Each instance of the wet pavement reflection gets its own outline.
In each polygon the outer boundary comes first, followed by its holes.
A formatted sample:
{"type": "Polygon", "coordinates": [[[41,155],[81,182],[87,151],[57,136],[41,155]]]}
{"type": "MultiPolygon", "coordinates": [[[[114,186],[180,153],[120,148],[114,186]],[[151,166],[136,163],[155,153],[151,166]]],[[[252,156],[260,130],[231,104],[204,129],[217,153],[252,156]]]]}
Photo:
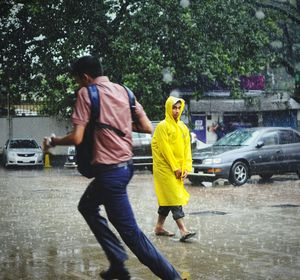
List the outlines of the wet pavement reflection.
{"type": "MultiPolygon", "coordinates": [[[[197,232],[196,237],[185,243],[179,242],[179,232],[171,216],[167,219],[166,228],[177,233],[174,238],[158,237],[154,235],[153,230],[157,217],[157,204],[153,189],[152,174],[146,171],[136,173],[128,188],[128,192],[138,223],[144,232],[179,271],[191,279],[300,279],[300,183],[294,175],[276,176],[268,183],[263,183],[254,178],[250,183],[238,188],[228,185],[213,187],[208,184],[204,187],[192,186],[187,180],[187,188],[191,195],[190,203],[183,208],[186,214],[185,221],[188,228],[197,232]]],[[[77,209],[77,204],[89,181],[79,175],[76,170],[57,169],[53,168],[42,170],[5,170],[0,167],[0,235],[1,239],[0,250],[0,279],[100,279],[99,272],[107,267],[108,263],[103,253],[77,209]]],[[[158,279],[127,250],[129,257],[127,265],[134,279],[158,279]]]]}

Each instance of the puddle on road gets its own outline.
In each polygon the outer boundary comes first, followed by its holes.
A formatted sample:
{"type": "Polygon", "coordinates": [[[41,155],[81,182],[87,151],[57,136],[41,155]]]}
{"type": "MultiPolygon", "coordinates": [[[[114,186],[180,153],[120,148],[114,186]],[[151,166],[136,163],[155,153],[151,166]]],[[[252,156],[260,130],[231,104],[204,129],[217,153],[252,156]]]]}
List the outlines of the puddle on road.
{"type": "Polygon", "coordinates": [[[273,205],[270,207],[285,208],[289,208],[300,207],[300,205],[290,204],[281,204],[277,205],[273,205]]]}
{"type": "Polygon", "coordinates": [[[192,212],[188,214],[191,215],[199,215],[203,216],[218,215],[224,215],[228,214],[226,212],[218,211],[198,211],[196,212],[192,212]]]}

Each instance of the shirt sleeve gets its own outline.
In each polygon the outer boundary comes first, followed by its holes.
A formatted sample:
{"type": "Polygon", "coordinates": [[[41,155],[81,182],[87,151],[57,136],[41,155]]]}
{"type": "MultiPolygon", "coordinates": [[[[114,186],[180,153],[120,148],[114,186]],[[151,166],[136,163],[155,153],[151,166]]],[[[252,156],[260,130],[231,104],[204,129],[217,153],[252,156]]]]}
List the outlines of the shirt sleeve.
{"type": "Polygon", "coordinates": [[[144,110],[142,105],[136,100],[136,105],[135,112],[137,119],[139,119],[145,116],[146,114],[144,110]]]}
{"type": "Polygon", "coordinates": [[[78,92],[77,97],[74,108],[73,107],[72,119],[72,123],[75,125],[81,125],[85,127],[87,124],[90,118],[91,110],[91,105],[90,100],[88,94],[87,88],[83,87],[78,92]]]}

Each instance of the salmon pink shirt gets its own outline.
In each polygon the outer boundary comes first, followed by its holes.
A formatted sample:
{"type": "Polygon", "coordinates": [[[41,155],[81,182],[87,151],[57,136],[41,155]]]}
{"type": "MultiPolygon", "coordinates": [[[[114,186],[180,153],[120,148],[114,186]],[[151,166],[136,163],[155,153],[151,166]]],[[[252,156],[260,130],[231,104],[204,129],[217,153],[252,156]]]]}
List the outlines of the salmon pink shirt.
{"type": "MultiPolygon", "coordinates": [[[[109,129],[96,129],[95,134],[94,157],[92,163],[95,164],[114,164],[130,160],[132,157],[132,125],[131,114],[128,95],[124,87],[118,84],[113,83],[105,76],[99,76],[94,81],[100,93],[100,116],[98,121],[102,123],[108,124],[120,130],[125,133],[125,137],[119,137],[116,133],[109,129]]],[[[73,125],[80,125],[85,127],[89,121],[91,110],[91,103],[89,97],[87,87],[82,87],[78,92],[77,97],[72,116],[72,121],[73,125]]],[[[136,115],[138,119],[146,115],[140,103],[136,101],[136,115]]]]}

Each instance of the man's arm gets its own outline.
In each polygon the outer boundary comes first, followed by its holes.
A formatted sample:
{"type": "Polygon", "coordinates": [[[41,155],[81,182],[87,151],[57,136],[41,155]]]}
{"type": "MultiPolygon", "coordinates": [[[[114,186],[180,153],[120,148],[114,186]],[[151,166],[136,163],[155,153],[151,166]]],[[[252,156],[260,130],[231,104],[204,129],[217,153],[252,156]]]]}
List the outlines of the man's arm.
{"type": "Polygon", "coordinates": [[[133,131],[138,132],[147,133],[151,134],[153,130],[152,124],[150,120],[148,119],[147,115],[145,115],[140,118],[139,118],[137,123],[133,123],[132,127],[133,131]]]}
{"type": "Polygon", "coordinates": [[[68,145],[77,145],[81,143],[83,138],[85,127],[81,125],[75,125],[73,131],[65,136],[61,137],[52,136],[51,139],[50,143],[47,143],[47,137],[44,138],[44,146],[45,148],[49,148],[53,147],[57,145],[61,146],[68,145]]]}

